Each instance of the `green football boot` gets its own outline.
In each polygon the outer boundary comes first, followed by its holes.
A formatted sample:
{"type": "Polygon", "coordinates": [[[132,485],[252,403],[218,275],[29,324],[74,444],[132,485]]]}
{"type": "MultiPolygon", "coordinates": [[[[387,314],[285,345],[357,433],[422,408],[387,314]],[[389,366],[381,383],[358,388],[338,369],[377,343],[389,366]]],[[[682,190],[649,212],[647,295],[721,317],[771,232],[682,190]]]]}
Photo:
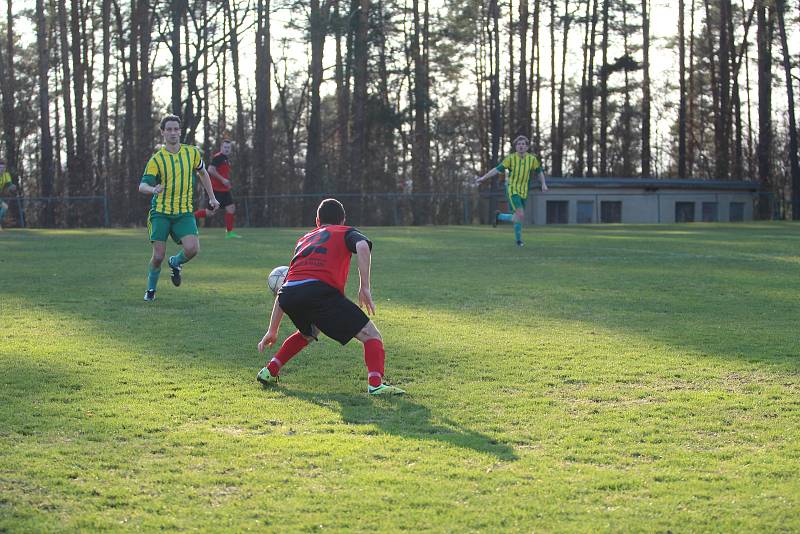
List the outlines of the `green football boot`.
{"type": "Polygon", "coordinates": [[[278,382],[278,376],[272,376],[268,368],[265,366],[258,373],[256,378],[258,382],[265,386],[276,385],[278,382]]]}
{"type": "Polygon", "coordinates": [[[382,384],[376,387],[368,386],[368,393],[371,395],[401,395],[405,394],[405,391],[398,387],[386,384],[382,384]]]}

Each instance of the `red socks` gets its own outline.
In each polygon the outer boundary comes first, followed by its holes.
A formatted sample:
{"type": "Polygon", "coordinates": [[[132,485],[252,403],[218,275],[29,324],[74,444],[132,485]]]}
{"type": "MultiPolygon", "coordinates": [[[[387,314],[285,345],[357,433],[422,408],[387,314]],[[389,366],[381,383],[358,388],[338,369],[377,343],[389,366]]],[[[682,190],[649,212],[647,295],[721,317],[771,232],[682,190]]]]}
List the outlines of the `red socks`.
{"type": "Polygon", "coordinates": [[[385,353],[382,340],[378,339],[370,339],[364,343],[364,358],[368,371],[368,377],[369,385],[373,387],[377,387],[381,385],[384,372],[385,353]]]}
{"type": "Polygon", "coordinates": [[[268,364],[267,366],[272,376],[277,376],[282,366],[286,363],[309,343],[298,330],[284,341],[279,350],[268,364]]]}
{"type": "Polygon", "coordinates": [[[224,217],[226,228],[228,232],[232,231],[234,226],[234,218],[235,218],[233,213],[225,212],[224,217]]]}
{"type": "MultiPolygon", "coordinates": [[[[368,381],[370,386],[377,387],[381,385],[384,372],[385,353],[382,340],[378,339],[370,339],[364,343],[364,358],[368,371],[368,381]]],[[[272,376],[277,376],[282,366],[286,364],[289,360],[303,349],[309,343],[300,332],[296,332],[285,340],[278,351],[268,364],[267,367],[272,376]]]]}

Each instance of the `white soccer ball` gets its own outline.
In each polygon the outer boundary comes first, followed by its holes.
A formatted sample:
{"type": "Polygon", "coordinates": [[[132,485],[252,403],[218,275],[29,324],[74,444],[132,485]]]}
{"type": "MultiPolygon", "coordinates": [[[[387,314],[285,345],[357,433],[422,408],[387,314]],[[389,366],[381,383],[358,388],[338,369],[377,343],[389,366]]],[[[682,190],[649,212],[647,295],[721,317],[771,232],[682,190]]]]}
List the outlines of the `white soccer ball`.
{"type": "Polygon", "coordinates": [[[273,269],[270,273],[268,277],[267,284],[272,293],[276,295],[283,284],[288,273],[289,267],[287,266],[280,266],[273,269]]]}

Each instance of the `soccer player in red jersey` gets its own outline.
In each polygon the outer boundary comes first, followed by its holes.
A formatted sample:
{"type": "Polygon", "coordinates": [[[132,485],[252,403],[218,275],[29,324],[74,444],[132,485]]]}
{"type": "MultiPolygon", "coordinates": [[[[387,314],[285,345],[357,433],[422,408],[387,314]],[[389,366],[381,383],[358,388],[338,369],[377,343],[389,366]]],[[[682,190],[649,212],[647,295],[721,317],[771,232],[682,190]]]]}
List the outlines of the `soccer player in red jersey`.
{"type": "Polygon", "coordinates": [[[396,395],[405,393],[403,389],[383,383],[385,354],[381,334],[359,305],[372,314],[376,312],[370,288],[371,241],[355,228],[345,225],[345,209],[339,201],[331,198],[322,201],[317,210],[317,228],[298,239],[286,279],[275,300],[268,330],[257,346],[260,353],[267,347],[272,347],[277,340],[278,329],[284,314],[288,315],[298,330],[285,340],[276,354],[257,375],[257,380],[265,385],[277,383],[280,368],[312,341],[316,340],[320,331],[345,346],[354,337],[364,344],[364,357],[368,373],[368,393],[372,395],[396,395]],[[360,280],[357,305],[345,297],[344,292],[352,254],[356,254],[360,280]]]}
{"type": "MultiPolygon", "coordinates": [[[[224,219],[226,227],[226,238],[242,238],[234,230],[235,216],[236,206],[231,191],[231,182],[230,175],[231,169],[229,157],[232,151],[232,141],[228,139],[223,139],[219,152],[213,155],[208,170],[214,192],[220,204],[225,210],[224,219]]],[[[211,210],[205,209],[198,209],[194,213],[196,219],[204,218],[215,213],[216,209],[211,210]]]]}

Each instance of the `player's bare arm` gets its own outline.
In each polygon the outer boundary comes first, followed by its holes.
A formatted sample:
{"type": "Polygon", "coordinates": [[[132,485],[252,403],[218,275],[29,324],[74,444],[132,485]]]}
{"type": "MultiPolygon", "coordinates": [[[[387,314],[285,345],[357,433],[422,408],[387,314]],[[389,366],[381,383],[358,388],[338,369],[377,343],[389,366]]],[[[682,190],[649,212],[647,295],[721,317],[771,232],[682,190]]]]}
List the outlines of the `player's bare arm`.
{"type": "Polygon", "coordinates": [[[216,210],[219,206],[219,202],[216,198],[212,187],[209,175],[205,168],[199,170],[200,179],[202,184],[206,191],[209,200],[209,204],[212,209],[216,210]]]}
{"type": "Polygon", "coordinates": [[[357,262],[360,278],[360,285],[358,295],[359,301],[359,305],[363,307],[371,314],[375,314],[375,306],[371,296],[370,283],[371,252],[368,242],[361,240],[356,245],[357,262]]]}
{"type": "Polygon", "coordinates": [[[152,194],[156,195],[162,192],[163,188],[162,184],[156,184],[155,186],[151,186],[141,181],[138,188],[139,192],[145,194],[152,194]]]}
{"type": "Polygon", "coordinates": [[[548,187],[546,183],[545,176],[543,172],[544,171],[539,170],[536,174],[537,178],[540,180],[541,186],[541,190],[544,192],[548,191],[548,187]]]}
{"type": "Polygon", "coordinates": [[[501,173],[495,168],[493,168],[484,175],[480,177],[476,177],[475,180],[475,184],[479,184],[486,180],[487,179],[497,175],[501,173]]]}
{"type": "Polygon", "coordinates": [[[266,333],[258,344],[258,348],[259,352],[263,352],[266,347],[272,347],[277,339],[278,330],[284,314],[284,312],[280,306],[277,297],[275,299],[271,315],[270,324],[266,333]]]}
{"type": "Polygon", "coordinates": [[[231,182],[219,173],[214,165],[208,165],[208,171],[209,175],[217,179],[223,183],[226,187],[230,186],[231,182]]]}

